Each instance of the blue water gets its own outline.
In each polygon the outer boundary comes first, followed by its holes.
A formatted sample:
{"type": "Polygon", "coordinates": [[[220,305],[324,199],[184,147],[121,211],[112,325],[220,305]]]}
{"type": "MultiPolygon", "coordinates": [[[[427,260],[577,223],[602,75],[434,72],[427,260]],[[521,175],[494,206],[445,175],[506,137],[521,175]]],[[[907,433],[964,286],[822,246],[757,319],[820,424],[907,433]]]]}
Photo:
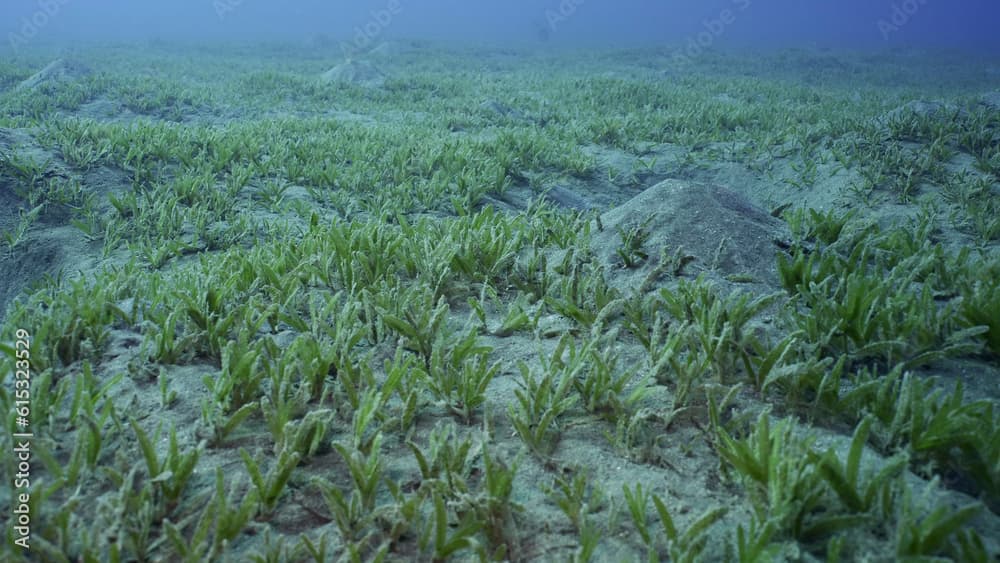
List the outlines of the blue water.
{"type": "Polygon", "coordinates": [[[1000,18],[1000,4],[994,0],[851,0],[834,2],[829,0],[499,0],[472,2],[465,0],[185,0],[138,2],[130,0],[39,0],[4,2],[0,9],[1,46],[17,48],[36,41],[148,39],[293,39],[321,33],[338,38],[368,36],[466,40],[471,39],[516,43],[535,42],[546,45],[664,43],[705,48],[737,45],[796,46],[850,48],[951,48],[1000,51],[1000,35],[995,30],[1000,18]]]}

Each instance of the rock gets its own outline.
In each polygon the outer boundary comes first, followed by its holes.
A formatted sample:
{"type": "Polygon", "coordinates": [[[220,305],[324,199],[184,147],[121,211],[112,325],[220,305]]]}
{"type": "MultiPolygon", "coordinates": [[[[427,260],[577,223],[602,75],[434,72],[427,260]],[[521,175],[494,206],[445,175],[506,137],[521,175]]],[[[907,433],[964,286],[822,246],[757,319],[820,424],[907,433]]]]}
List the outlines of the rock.
{"type": "Polygon", "coordinates": [[[46,84],[50,84],[75,81],[92,73],[86,66],[78,62],[61,59],[57,59],[35,74],[25,80],[18,85],[15,89],[33,89],[46,84]]]}
{"type": "Polygon", "coordinates": [[[320,80],[327,84],[350,84],[372,88],[377,88],[384,85],[386,78],[384,74],[367,61],[348,60],[348,61],[336,66],[320,75],[320,80]]]}

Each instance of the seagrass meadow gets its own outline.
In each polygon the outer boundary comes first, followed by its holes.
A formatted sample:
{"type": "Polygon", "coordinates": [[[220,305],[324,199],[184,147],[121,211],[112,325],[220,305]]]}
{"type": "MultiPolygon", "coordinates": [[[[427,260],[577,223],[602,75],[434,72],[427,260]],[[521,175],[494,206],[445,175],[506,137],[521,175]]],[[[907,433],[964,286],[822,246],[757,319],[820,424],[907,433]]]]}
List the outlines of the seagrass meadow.
{"type": "Polygon", "coordinates": [[[681,61],[668,49],[537,50],[399,40],[345,60],[336,46],[276,44],[92,44],[67,51],[39,46],[0,61],[0,336],[2,561],[964,561],[1000,559],[1000,96],[1000,62],[947,53],[888,51],[878,54],[807,49],[705,54],[681,61]]]}

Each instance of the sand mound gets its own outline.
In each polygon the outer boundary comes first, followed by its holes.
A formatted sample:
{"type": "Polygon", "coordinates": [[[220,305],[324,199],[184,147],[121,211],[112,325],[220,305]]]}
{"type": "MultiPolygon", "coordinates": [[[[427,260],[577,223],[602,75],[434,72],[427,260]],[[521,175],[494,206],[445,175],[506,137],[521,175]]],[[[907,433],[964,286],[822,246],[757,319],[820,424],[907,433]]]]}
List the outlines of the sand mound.
{"type": "Polygon", "coordinates": [[[90,74],[91,71],[84,65],[78,62],[61,59],[57,59],[32,76],[20,83],[16,89],[33,89],[43,85],[77,80],[90,74]]]}
{"type": "Polygon", "coordinates": [[[1000,112],[1000,91],[994,91],[983,94],[979,99],[979,105],[990,111],[996,112],[1000,112]]]}
{"type": "MultiPolygon", "coordinates": [[[[92,272],[97,266],[97,259],[100,255],[100,244],[93,244],[81,236],[80,230],[70,224],[71,214],[66,205],[50,203],[41,208],[32,220],[26,222],[27,229],[12,248],[6,234],[16,234],[25,216],[30,215],[30,205],[25,196],[26,185],[11,173],[5,173],[0,164],[0,322],[5,318],[9,304],[28,287],[46,276],[59,277],[64,272],[70,275],[80,272],[92,272]]],[[[25,130],[0,128],[0,154],[17,154],[18,158],[45,164],[45,181],[65,181],[69,177],[55,154],[39,145],[25,130]]]]}
{"type": "Polygon", "coordinates": [[[722,187],[670,179],[657,184],[620,206],[601,215],[602,231],[595,231],[592,244],[596,254],[609,270],[620,269],[613,277],[622,280],[622,287],[637,287],[658,263],[663,248],[671,257],[679,246],[683,253],[696,258],[683,270],[687,274],[706,272],[723,278],[737,276],[772,285],[778,285],[775,256],[778,251],[777,241],[788,240],[787,228],[783,222],[755,206],[743,196],[722,187]],[[641,248],[648,258],[635,268],[624,270],[621,258],[616,251],[623,247],[620,232],[626,232],[642,225],[648,235],[641,248]]]}
{"type": "Polygon", "coordinates": [[[882,127],[886,127],[894,120],[907,118],[912,115],[944,122],[967,116],[968,112],[962,108],[953,104],[937,101],[931,101],[915,100],[907,103],[876,118],[876,124],[882,127]]]}
{"type": "Polygon", "coordinates": [[[380,87],[385,83],[386,76],[370,63],[365,61],[354,61],[352,60],[336,66],[320,75],[320,79],[323,83],[330,84],[351,84],[368,87],[380,87]]]}

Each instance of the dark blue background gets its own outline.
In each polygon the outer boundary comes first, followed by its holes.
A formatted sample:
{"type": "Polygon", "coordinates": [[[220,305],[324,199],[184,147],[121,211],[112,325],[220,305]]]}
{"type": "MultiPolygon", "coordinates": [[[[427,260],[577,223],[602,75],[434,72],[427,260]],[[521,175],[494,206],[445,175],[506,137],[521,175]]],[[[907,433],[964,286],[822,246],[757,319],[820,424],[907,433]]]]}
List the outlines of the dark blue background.
{"type": "MultiPolygon", "coordinates": [[[[558,13],[560,0],[398,0],[402,10],[381,32],[382,37],[422,37],[438,39],[483,39],[492,41],[539,42],[544,35],[549,45],[569,45],[587,42],[622,44],[657,42],[687,43],[706,30],[706,23],[718,19],[725,9],[732,9],[736,19],[711,37],[712,45],[823,46],[869,48],[892,47],[956,47],[1000,52],[1000,0],[657,0],[564,0],[577,5],[574,13],[553,28],[547,23],[549,13],[558,13]],[[918,8],[908,21],[886,36],[879,28],[879,21],[890,21],[894,8],[908,3],[918,8]]],[[[24,30],[24,22],[48,5],[58,7],[54,16],[36,16],[36,21],[46,20],[31,36],[40,40],[148,38],[297,39],[322,31],[339,38],[353,36],[357,28],[372,20],[371,10],[385,9],[390,0],[84,0],[4,0],[0,8],[0,29],[5,43],[24,30]],[[215,7],[218,2],[235,4],[230,12],[220,18],[215,7]]]]}

